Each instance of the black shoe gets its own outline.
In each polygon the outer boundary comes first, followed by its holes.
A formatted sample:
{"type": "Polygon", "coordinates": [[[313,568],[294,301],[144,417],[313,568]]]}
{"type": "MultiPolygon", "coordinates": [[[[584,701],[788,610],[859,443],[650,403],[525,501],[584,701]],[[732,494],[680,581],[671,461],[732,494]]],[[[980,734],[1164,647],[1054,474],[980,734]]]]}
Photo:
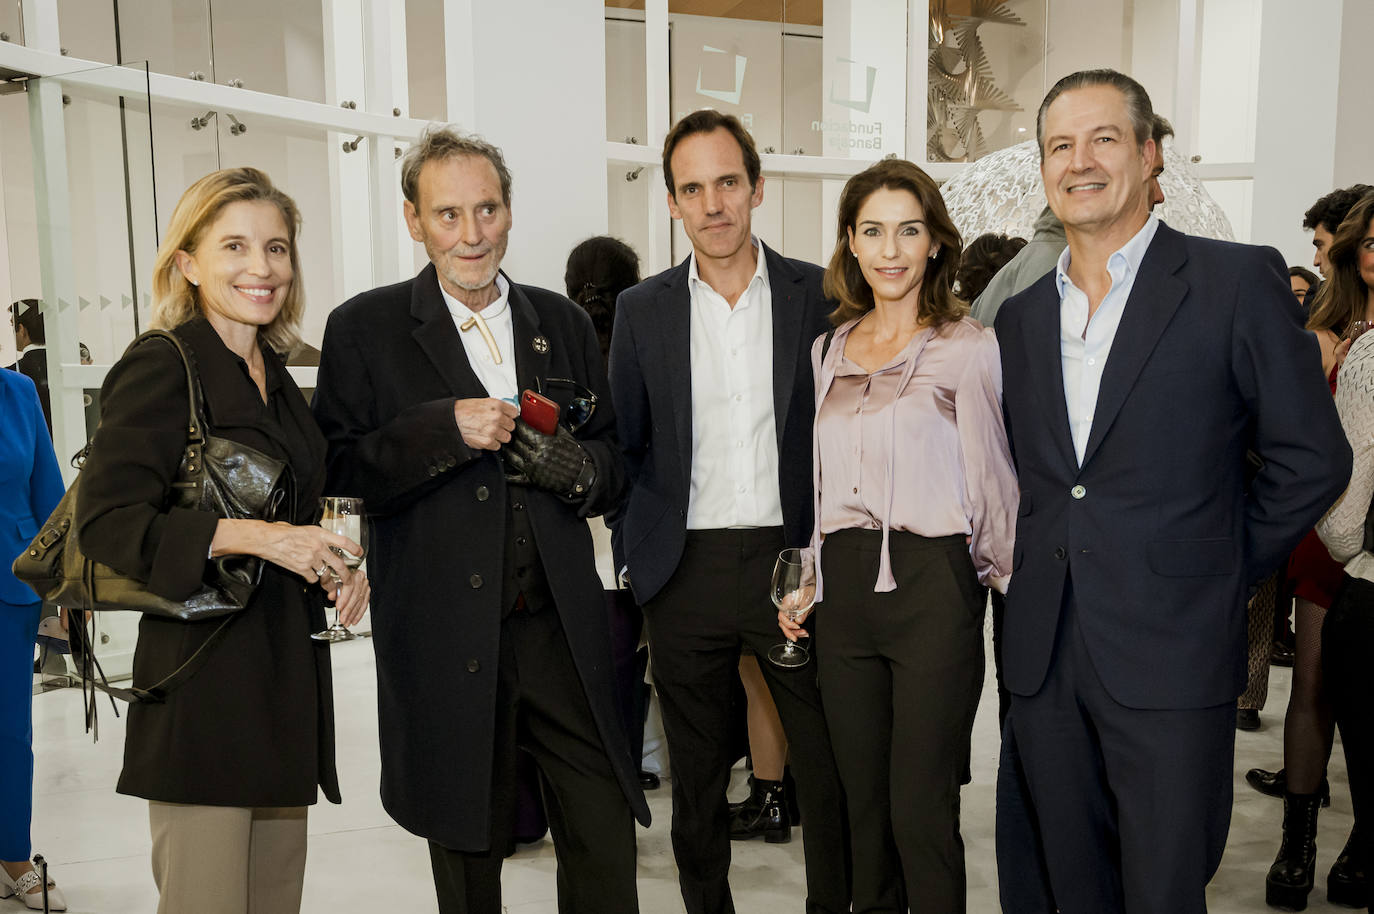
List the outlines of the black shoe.
{"type": "Polygon", "coordinates": [[[1271,665],[1292,668],[1294,661],[1294,652],[1293,648],[1281,642],[1275,641],[1271,649],[1270,660],[1271,665]]]}
{"type": "Polygon", "coordinates": [[[661,783],[658,775],[652,772],[642,769],[638,771],[638,781],[642,790],[655,790],[659,788],[661,783]]]}
{"type": "Polygon", "coordinates": [[[1247,731],[1257,731],[1260,727],[1260,719],[1258,709],[1253,709],[1241,708],[1237,710],[1236,725],[1237,729],[1247,731]]]}
{"type": "MultiPolygon", "coordinates": [[[[1281,768],[1273,772],[1260,768],[1252,768],[1246,772],[1245,779],[1252,788],[1264,795],[1282,799],[1286,790],[1286,779],[1285,770],[1281,768]]],[[[1330,791],[1328,779],[1323,778],[1320,790],[1322,808],[1330,807],[1330,791]]]]}
{"type": "Polygon", "coordinates": [[[1359,830],[1358,825],[1352,832],[1344,848],[1329,873],[1327,899],[1330,904],[1354,908],[1366,908],[1371,903],[1367,876],[1356,853],[1359,843],[1359,830]]]}
{"type": "Polygon", "coordinates": [[[1320,799],[1318,794],[1301,795],[1286,793],[1284,797],[1283,835],[1279,852],[1266,877],[1266,902],[1269,906],[1289,911],[1302,911],[1306,909],[1308,896],[1313,887],[1316,852],[1316,833],[1320,799]]]}
{"type": "Polygon", "coordinates": [[[786,792],[782,781],[769,781],[753,779],[751,796],[730,820],[730,839],[735,840],[748,840],[762,835],[767,843],[789,843],[791,826],[787,810],[786,792]]]}

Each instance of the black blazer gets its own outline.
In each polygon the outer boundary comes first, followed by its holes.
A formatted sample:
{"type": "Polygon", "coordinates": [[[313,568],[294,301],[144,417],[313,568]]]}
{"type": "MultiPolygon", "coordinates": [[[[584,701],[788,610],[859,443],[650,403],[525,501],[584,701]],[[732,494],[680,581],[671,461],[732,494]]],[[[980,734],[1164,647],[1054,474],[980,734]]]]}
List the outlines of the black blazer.
{"type": "MultiPolygon", "coordinates": [[[[334,760],[332,685],[328,646],[308,637],[325,625],[322,589],[279,567],[265,562],[261,584],[250,605],[236,614],[200,669],[162,703],[130,705],[119,792],[166,802],[249,807],[314,804],[317,783],[333,803],[340,800],[334,760]]],[[[81,476],[81,495],[77,521],[88,556],[147,582],[149,589],[170,599],[185,599],[200,585],[218,515],[164,506],[186,444],[188,400],[183,362],[171,346],[153,339],[133,348],[110,370],[102,390],[102,418],[81,476]]],[[[324,477],[325,445],[300,393],[277,355],[264,347],[269,390],[277,403],[276,416],[263,402],[242,360],[228,349],[205,318],[195,318],[174,330],[197,361],[210,431],[291,463],[298,496],[280,519],[314,524],[324,477]]],[[[144,615],[140,622],[132,676],[137,686],[151,686],[182,664],[221,623],[217,620],[189,623],[144,615]]]]}
{"type": "MultiPolygon", "coordinates": [[[[631,586],[641,606],[653,597],[674,573],[684,548],[691,473],[693,408],[691,397],[689,260],[628,289],[619,296],[610,353],[610,379],[615,401],[619,433],[632,486],[628,500],[612,520],[617,568],[628,564],[631,586]]],[[[822,269],[812,264],[782,257],[763,245],[772,296],[774,412],[779,453],[779,484],[785,538],[788,546],[806,546],[812,531],[812,435],[814,395],[809,345],[829,327],[827,316],[835,306],[821,292],[822,269]]]]}
{"type": "Polygon", "coordinates": [[[46,347],[38,347],[25,354],[11,367],[30,378],[35,384],[46,425],[51,437],[51,413],[49,377],[46,347]]]}
{"type": "Polygon", "coordinates": [[[1060,303],[1053,272],[1005,304],[995,321],[1003,362],[1005,418],[1020,480],[1021,495],[1003,644],[1006,683],[1014,694],[1033,695],[1042,687],[1051,658],[1065,587],[1070,578],[1083,636],[1105,688],[1123,706],[1155,709],[1201,708],[1233,702],[1246,682],[1246,586],[1271,573],[1345,488],[1351,471],[1351,454],[1320,366],[1318,347],[1295,316],[1283,262],[1274,250],[1186,236],[1161,223],[1143,259],[1106,364],[1082,468],[1077,465],[1067,415],[1060,352],[1060,303]],[[1256,451],[1265,464],[1246,489],[1246,447],[1256,451]]]}
{"type": "MultiPolygon", "coordinates": [[[[489,844],[489,816],[508,488],[496,452],[468,449],[455,425],[454,402],[488,395],[470,365],[431,264],[414,279],[361,294],[335,310],[327,323],[313,409],[329,443],[330,490],[364,498],[375,524],[368,562],[373,585],[372,609],[377,666],[383,802],[390,815],[407,830],[458,851],[484,851],[489,844]]],[[[586,516],[602,513],[621,497],[625,482],[601,356],[590,317],[561,294],[511,283],[517,378],[522,389],[536,387],[536,378],[571,378],[597,393],[600,406],[578,436],[597,467],[597,480],[580,513],[547,491],[529,488],[527,505],[546,574],[586,696],[618,780],[639,820],[647,825],[649,816],[613,695],[609,623],[586,516]]]]}

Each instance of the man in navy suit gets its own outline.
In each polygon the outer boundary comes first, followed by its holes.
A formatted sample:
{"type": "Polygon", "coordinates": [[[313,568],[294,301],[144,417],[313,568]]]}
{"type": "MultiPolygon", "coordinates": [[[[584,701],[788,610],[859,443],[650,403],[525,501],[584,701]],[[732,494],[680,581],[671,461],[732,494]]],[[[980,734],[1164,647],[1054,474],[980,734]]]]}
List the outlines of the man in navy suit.
{"type": "MultiPolygon", "coordinates": [[[[632,488],[627,503],[613,523],[615,554],[644,613],[673,772],[673,845],[687,914],[730,914],[734,909],[727,879],[730,859],[726,790],[729,781],[731,696],[742,644],[762,657],[780,638],[767,588],[779,549],[807,544],[812,527],[811,442],[814,399],[809,350],[833,306],[823,298],[819,267],[778,256],[751,235],[751,213],[763,200],[763,180],[753,140],[736,118],[705,109],[685,117],[667,134],[663,155],[670,212],[681,221],[694,249],[685,262],[624,292],[618,301],[610,358],[610,383],[632,488]]],[[[809,912],[849,911],[844,807],[812,664],[788,670],[760,662],[788,738],[803,820],[809,912]]]]}
{"type": "Polygon", "coordinates": [[[1063,912],[1205,912],[1205,886],[1219,865],[1229,823],[1236,698],[1245,684],[1246,587],[1271,572],[1345,487],[1352,460],[1321,372],[1317,344],[1298,324],[1278,252],[1181,235],[1149,214],[1153,109],[1144,88],[1119,72],[1078,72],[1056,83],[1041,105],[1037,127],[1047,199],[1066,229],[1068,245],[1055,270],[1004,306],[995,323],[1002,350],[1005,416],[1022,486],[1013,569],[1006,613],[1005,678],[1013,697],[1011,720],[1040,822],[1054,896],[1063,912]],[[1247,447],[1264,465],[1246,485],[1247,447]]]}

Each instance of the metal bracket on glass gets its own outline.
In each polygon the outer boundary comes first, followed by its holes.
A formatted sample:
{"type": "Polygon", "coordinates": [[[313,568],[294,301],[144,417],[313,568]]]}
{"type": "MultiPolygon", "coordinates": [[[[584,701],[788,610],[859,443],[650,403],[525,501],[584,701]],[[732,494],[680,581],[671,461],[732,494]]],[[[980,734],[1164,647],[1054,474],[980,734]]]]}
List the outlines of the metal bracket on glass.
{"type": "Polygon", "coordinates": [[[773,154],[776,152],[775,147],[771,146],[767,146],[761,151],[765,154],[773,154]]]}
{"type": "Polygon", "coordinates": [[[232,88],[243,88],[244,84],[243,80],[239,78],[231,78],[226,81],[225,85],[232,88]]]}
{"type": "Polygon", "coordinates": [[[357,106],[355,100],[345,100],[340,102],[340,107],[344,109],[355,110],[357,106]]]}
{"type": "Polygon", "coordinates": [[[246,125],[237,120],[232,114],[226,114],[226,117],[230,120],[231,124],[229,131],[231,135],[236,136],[244,134],[247,129],[246,125]]]}
{"type": "Polygon", "coordinates": [[[191,129],[198,131],[208,126],[212,118],[217,117],[217,112],[212,109],[201,116],[192,118],[190,123],[191,129]]]}
{"type": "Polygon", "coordinates": [[[203,81],[206,79],[206,75],[203,71],[194,70],[188,73],[188,78],[195,81],[203,81]]]}
{"type": "Polygon", "coordinates": [[[624,179],[628,182],[632,182],[638,179],[644,169],[642,165],[632,171],[627,172],[624,179]]]}
{"type": "Polygon", "coordinates": [[[360,144],[366,137],[363,135],[358,135],[352,140],[345,140],[342,144],[342,148],[345,153],[350,153],[357,150],[360,144]]]}
{"type": "Polygon", "coordinates": [[[625,140],[626,144],[634,145],[638,145],[639,143],[638,139],[633,136],[627,136],[625,140]]]}

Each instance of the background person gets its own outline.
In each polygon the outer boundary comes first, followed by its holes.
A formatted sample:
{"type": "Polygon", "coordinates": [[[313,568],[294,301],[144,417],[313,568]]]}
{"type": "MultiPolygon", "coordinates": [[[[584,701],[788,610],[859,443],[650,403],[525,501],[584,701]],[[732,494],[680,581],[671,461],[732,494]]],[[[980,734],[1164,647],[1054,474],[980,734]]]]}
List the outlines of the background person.
{"type": "MultiPolygon", "coordinates": [[[[872,166],[849,180],[838,204],[838,240],[825,277],[825,293],[841,302],[830,319],[838,328],[812,345],[817,407],[815,435],[815,528],[818,676],[848,808],[856,912],[962,912],[966,906],[966,881],[958,795],[968,766],[971,730],[983,682],[983,615],[986,586],[1004,593],[1011,570],[1017,487],[1001,414],[1001,373],[995,337],[969,317],[951,289],[960,261],[960,240],[933,179],[909,162],[894,159],[872,166]],[[912,456],[919,455],[920,472],[908,472],[912,456]]],[[[779,611],[779,624],[793,640],[803,631],[779,611]]]]}
{"type": "MultiPolygon", "coordinates": [[[[224,518],[210,512],[167,507],[186,444],[187,382],[182,359],[165,341],[135,344],[111,369],[102,388],[102,418],[82,472],[82,495],[75,521],[87,556],[145,581],[149,590],[174,601],[187,598],[201,585],[207,556],[254,555],[264,559],[260,584],[248,606],[232,615],[199,669],[161,702],[130,705],[119,792],[149,799],[153,870],[161,913],[234,914],[299,911],[306,855],[306,810],[321,788],[330,802],[341,802],[335,768],[332,684],[328,644],[309,638],[326,626],[323,597],[336,599],[345,625],[361,618],[371,591],[364,573],[350,571],[331,546],[360,554],[361,546],[314,525],[323,488],[325,443],[279,354],[295,341],[303,309],[295,203],[255,168],[213,171],[181,195],[154,263],[152,327],[171,330],[193,356],[202,388],[208,431],[289,463],[295,486],[277,512],[283,523],[224,518]]],[[[134,660],[134,685],[150,687],[181,666],[225,620],[186,622],[146,615],[141,618],[134,660]]]]}
{"type": "Polygon", "coordinates": [[[1306,267],[1294,265],[1289,267],[1290,287],[1301,306],[1306,310],[1309,303],[1309,295],[1314,295],[1321,281],[1318,276],[1306,267]]]}
{"type": "Polygon", "coordinates": [[[994,233],[986,233],[976,238],[963,250],[955,280],[958,296],[966,302],[971,303],[981,295],[996,274],[1014,258],[1028,243],[1026,239],[994,233]]]}
{"type": "MultiPolygon", "coordinates": [[[[1356,455],[1350,486],[1317,526],[1317,532],[1335,560],[1343,563],[1343,576],[1323,621],[1321,647],[1323,690],[1341,732],[1355,820],[1349,839],[1327,876],[1328,901],[1357,908],[1368,905],[1372,846],[1369,826],[1374,809],[1374,719],[1369,664],[1374,654],[1374,561],[1364,537],[1374,479],[1374,398],[1369,394],[1374,373],[1374,352],[1364,334],[1353,343],[1340,371],[1335,401],[1349,442],[1356,455]]],[[[1328,270],[1316,307],[1327,306],[1366,320],[1374,313],[1374,195],[1372,191],[1352,208],[1336,230],[1325,252],[1328,270]]],[[[1312,789],[1303,794],[1295,789],[1294,769],[1289,765],[1285,801],[1284,835],[1279,857],[1269,875],[1266,900],[1301,910],[1314,883],[1316,856],[1316,821],[1322,795],[1312,789]]]]}
{"type": "Polygon", "coordinates": [[[15,337],[18,354],[16,363],[10,367],[28,376],[35,385],[48,432],[51,438],[51,418],[50,391],[44,316],[36,299],[22,299],[11,304],[11,322],[15,337]]]}
{"type": "MultiPolygon", "coordinates": [[[[18,893],[29,908],[42,910],[42,880],[29,862],[33,795],[32,708],[34,647],[42,604],[31,589],[14,577],[10,566],[36,535],[61,498],[64,488],[35,387],[27,376],[11,370],[0,370],[0,707],[4,713],[0,715],[0,899],[18,893]]],[[[52,910],[66,910],[66,902],[50,880],[49,899],[52,910]]]]}

